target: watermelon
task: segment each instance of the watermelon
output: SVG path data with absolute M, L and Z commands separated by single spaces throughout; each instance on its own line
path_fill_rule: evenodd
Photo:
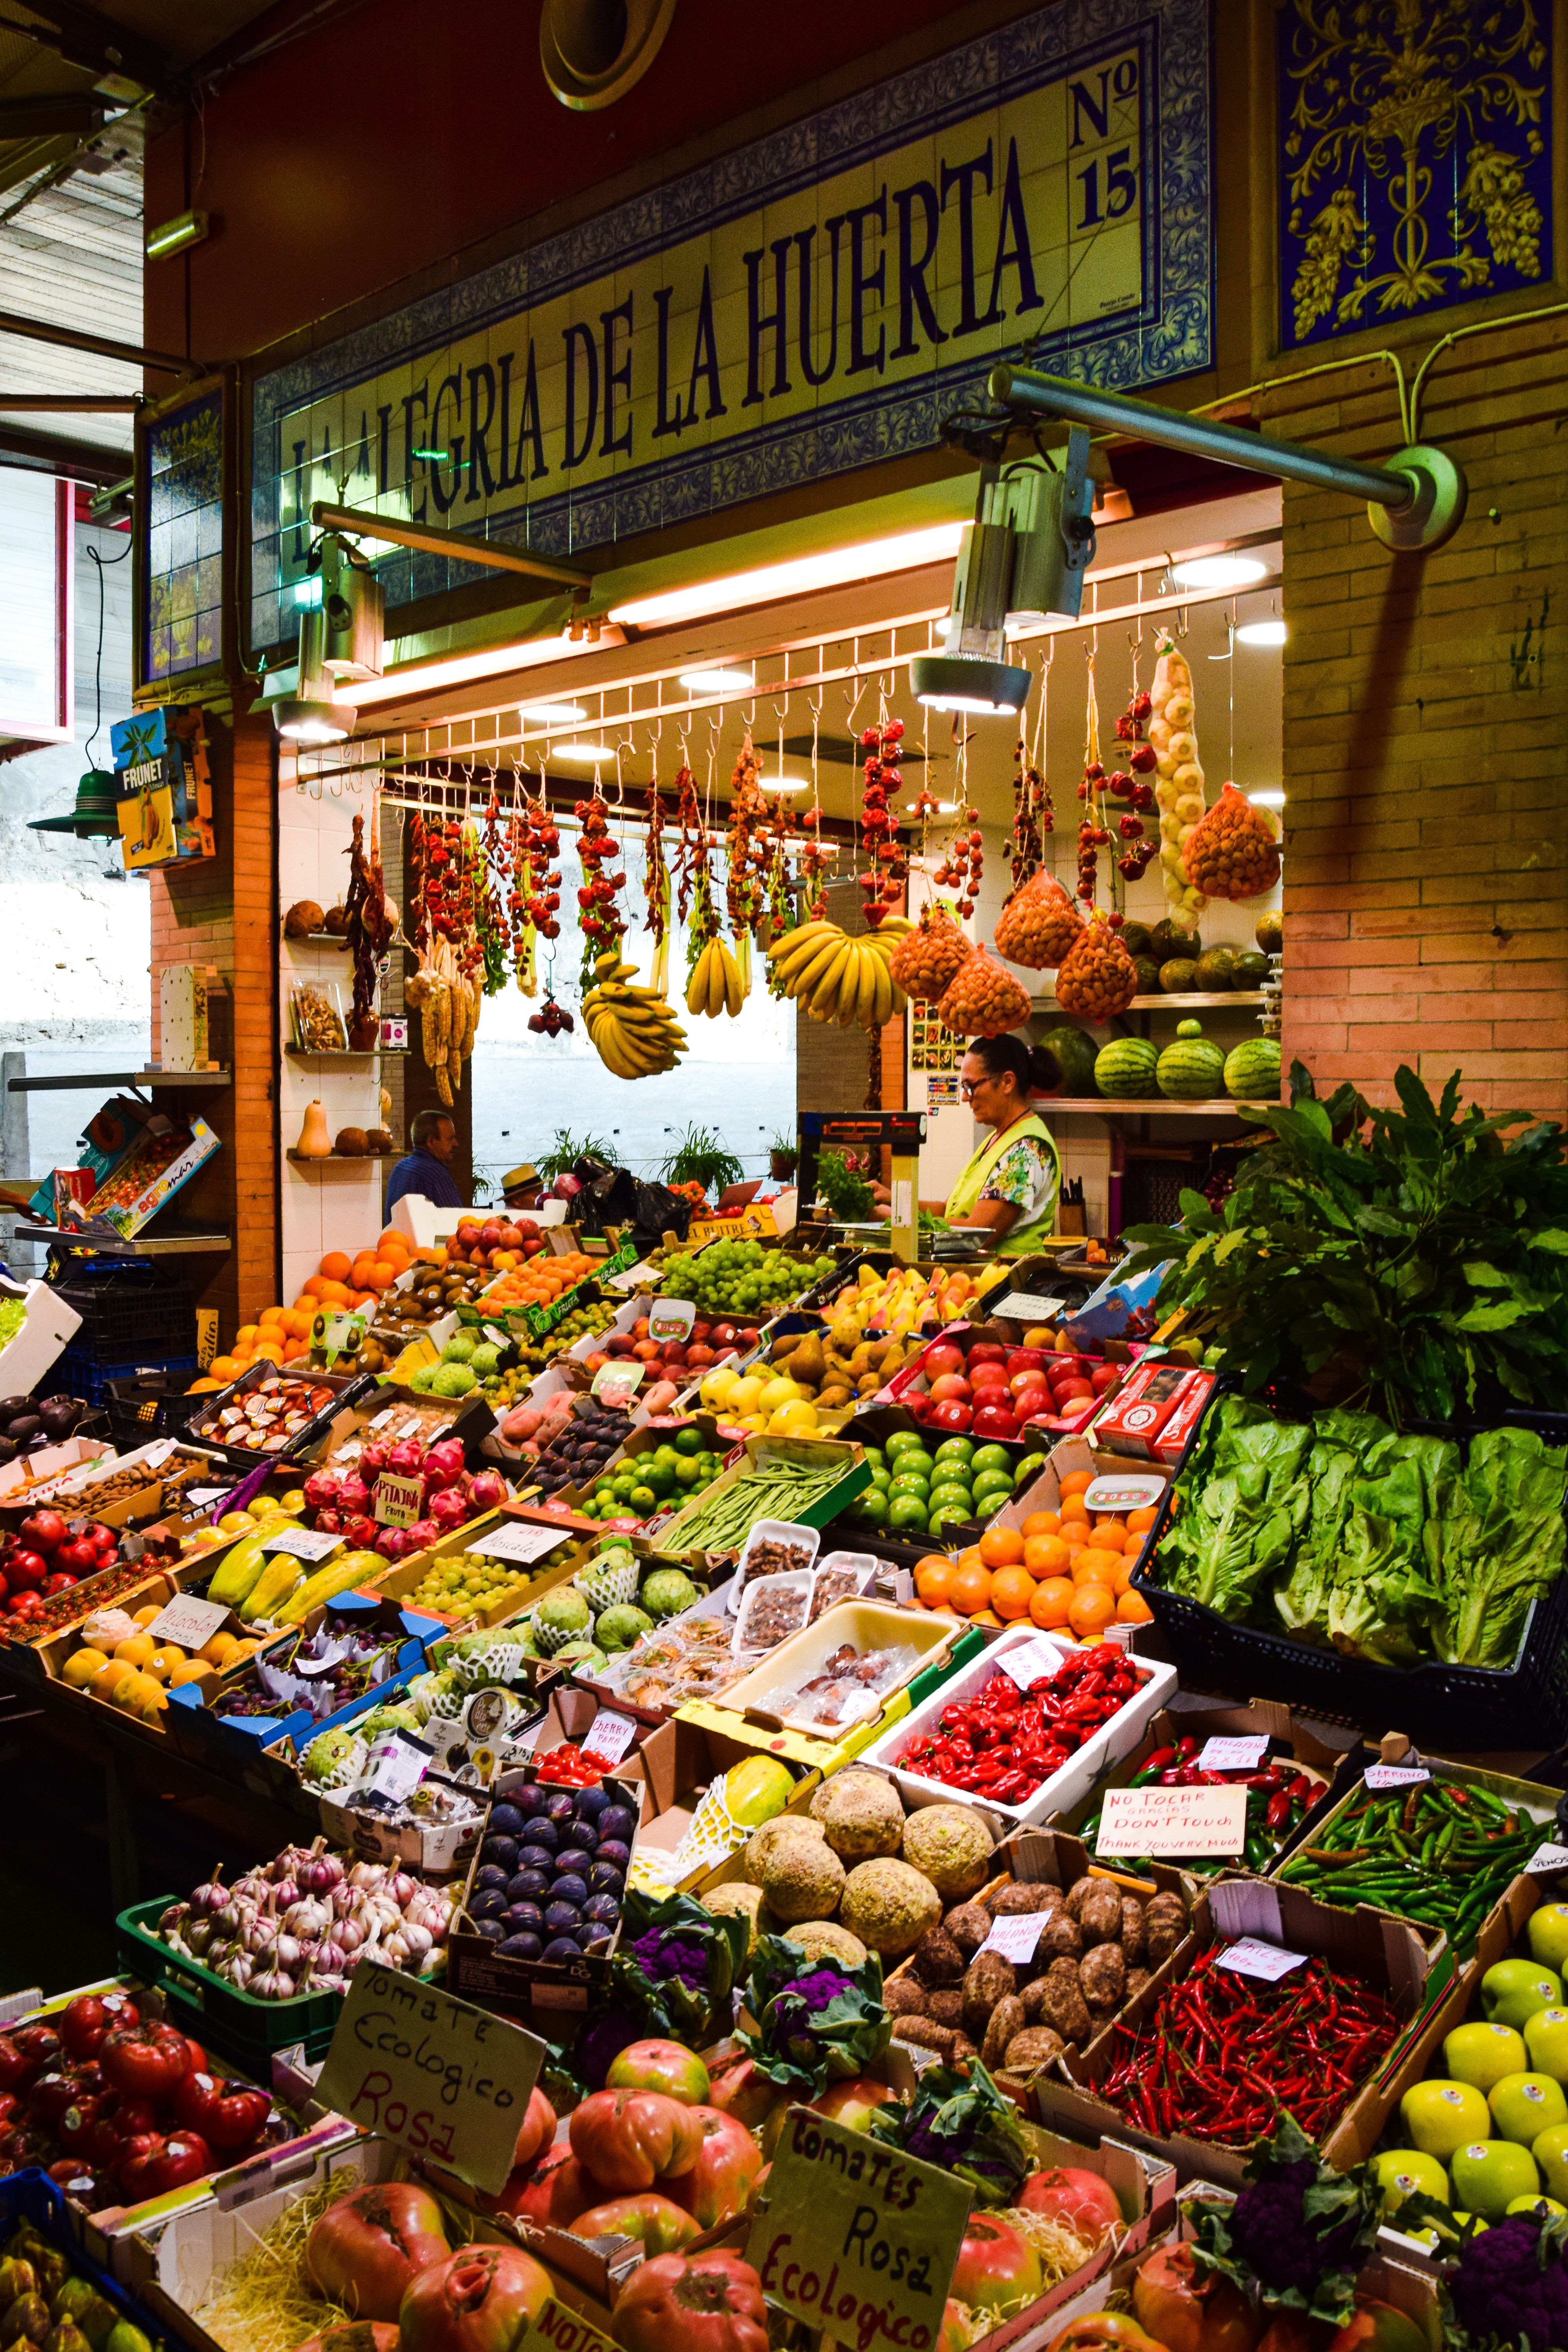
M 1206 950 L 1196 962 L 1197 987 L 1202 991 L 1218 992 L 1229 990 L 1234 984 L 1235 955 L 1229 948 L 1220 947 Z
M 1198 1021 L 1189 1019 L 1179 1022 L 1175 1040 L 1160 1054 L 1155 1073 L 1160 1093 L 1173 1099 L 1204 1099 L 1216 1097 L 1221 1090 L 1226 1059 L 1219 1047 L 1205 1037 Z
M 1238 990 L 1255 990 L 1262 986 L 1268 977 L 1269 963 L 1267 955 L 1252 950 L 1239 952 L 1235 958 L 1232 971 L 1232 985 Z
M 1278 1098 L 1280 1090 L 1281 1054 L 1278 1040 L 1258 1035 L 1235 1047 L 1224 1062 L 1223 1076 L 1226 1089 L 1234 1098 Z
M 1151 994 L 1159 992 L 1161 966 L 1152 955 L 1143 954 L 1134 957 L 1134 967 L 1137 977 L 1140 994 Z
M 1272 910 L 1260 916 L 1255 924 L 1255 936 L 1258 949 L 1266 954 L 1275 954 L 1283 951 L 1282 916 L 1279 910 Z
M 1158 1094 L 1156 1073 L 1158 1056 L 1155 1046 L 1145 1038 L 1131 1036 L 1116 1039 L 1100 1050 L 1095 1060 L 1094 1077 L 1100 1095 L 1113 1098 L 1152 1097 Z
M 1197 957 L 1203 950 L 1195 924 L 1181 924 L 1167 916 L 1155 925 L 1151 933 L 1151 951 L 1163 961 L 1173 957 Z
M 1159 977 L 1161 990 L 1167 993 L 1191 993 L 1197 986 L 1197 963 L 1192 960 L 1184 958 L 1169 960 L 1161 966 Z
M 1055 1064 L 1058 1076 L 1047 1091 L 1068 1096 L 1092 1096 L 1095 1092 L 1096 1046 L 1091 1037 L 1084 1031 L 1066 1023 L 1048 1031 L 1038 1042 L 1038 1049 Z
M 1141 922 L 1129 920 L 1124 923 L 1121 934 L 1124 944 L 1135 961 L 1152 953 L 1152 934 L 1150 927 Z

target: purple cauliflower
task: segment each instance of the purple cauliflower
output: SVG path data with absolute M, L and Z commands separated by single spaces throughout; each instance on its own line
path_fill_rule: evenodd
M 1313 2228 L 1304 2213 L 1305 2193 L 1319 2178 L 1320 2167 L 1311 2158 L 1302 2158 L 1275 2169 L 1240 2190 L 1229 2221 L 1230 2241 L 1237 2255 L 1266 2287 L 1279 2294 L 1296 2289 L 1309 2299 L 1323 2274 L 1352 2266 L 1359 2222 L 1354 2214 L 1326 2232 Z
M 659 1983 L 675 1978 L 695 1991 L 706 1990 L 709 1979 L 709 1956 L 700 1947 L 657 1927 L 647 1931 L 630 1947 L 633 1958 L 649 1979 Z
M 1456 2315 L 1477 2337 L 1497 2336 L 1510 2344 L 1527 2336 L 1532 2347 L 1568 2347 L 1568 2266 L 1559 2255 L 1542 2264 L 1542 2225 L 1534 2219 L 1521 2215 L 1504 2220 L 1464 2244 L 1449 2284 Z

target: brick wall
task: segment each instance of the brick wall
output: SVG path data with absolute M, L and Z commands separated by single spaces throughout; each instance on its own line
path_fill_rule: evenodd
M 1563 388 L 1563 320 L 1474 336 L 1433 371 L 1417 437 L 1452 453 L 1469 478 L 1468 520 L 1445 547 L 1425 557 L 1392 555 L 1350 500 L 1287 488 L 1284 499 L 1285 651 L 1285 1060 L 1304 1059 L 1322 1089 L 1349 1077 L 1373 1101 L 1393 1101 L 1395 1068 L 1408 1063 L 1435 1093 L 1458 1066 L 1468 1100 L 1568 1117 L 1568 917 L 1563 817 L 1568 798 L 1568 727 L 1559 615 L 1568 617 L 1568 534 L 1561 519 L 1568 480 L 1568 416 Z M 1266 404 L 1272 430 L 1376 462 L 1402 439 L 1388 370 L 1372 364 L 1332 380 L 1278 393 Z

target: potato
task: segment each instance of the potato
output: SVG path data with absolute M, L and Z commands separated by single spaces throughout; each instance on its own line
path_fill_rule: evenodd
M 946 1914 L 942 1925 L 953 1938 L 968 1961 L 989 1936 L 994 1922 L 988 1911 L 981 1904 L 970 1902 L 954 1907 Z
M 953 2058 L 955 2042 L 961 2038 L 954 2029 L 939 2025 L 930 2018 L 903 2016 L 896 2019 L 894 2024 L 894 2038 L 935 2052 L 951 2064 Z
M 1082 1931 L 1077 1920 L 1063 1906 L 1049 1916 L 1037 1948 L 1037 1958 L 1043 1960 L 1064 1957 L 1076 1959 L 1085 1948 Z
M 1068 2042 L 1080 2043 L 1088 2040 L 1093 2026 L 1079 1979 L 1079 1963 L 1065 1958 L 1055 1959 L 1043 1980 L 1045 1990 L 1043 2005 L 1044 2019 Z
M 928 1997 L 928 2014 L 938 2023 L 957 2030 L 962 2027 L 963 1999 L 961 1987 L 950 1986 L 932 1991 Z
M 1142 1962 L 1146 1948 L 1146 1931 L 1144 1907 L 1136 1898 L 1123 1895 L 1121 1906 L 1121 1927 L 1120 1939 L 1124 1958 L 1129 1967 Z
M 1101 1879 L 1091 1883 L 1088 1893 L 1079 1906 L 1078 1917 L 1086 1948 L 1120 1939 L 1122 1917 L 1121 1891 L 1112 1882 Z
M 1022 2002 L 1016 1996 L 1010 1995 L 998 2001 L 986 2026 L 981 2047 L 981 2061 L 987 2068 L 994 2070 L 1002 2065 L 1007 2045 L 1027 2028 L 1027 2020 Z
M 1108 1941 L 1094 1947 L 1079 1964 L 1079 1979 L 1086 2003 L 1093 2016 L 1101 2021 L 1114 2012 L 1124 1998 L 1126 1969 L 1121 1945 Z
M 911 1977 L 898 1977 L 888 1982 L 883 1990 L 883 2004 L 890 2013 L 903 2016 L 930 2014 L 930 1998 L 925 1988 Z
M 977 2039 L 984 2034 L 991 2015 L 1000 2001 L 1016 1993 L 1016 1979 L 1012 1964 L 997 1952 L 981 1952 L 972 1963 L 963 1982 L 963 2021 L 965 2031 Z
M 1048 1915 L 1061 1908 L 1064 1898 L 1061 1888 L 1052 1885 L 1008 1881 L 994 1890 L 985 1900 L 985 1906 L 994 1917 L 1016 1916 Z
M 1028 2026 L 1015 2035 L 1005 2047 L 1003 2063 L 1008 2072 L 1032 2074 L 1052 2063 L 1061 2055 L 1064 2046 L 1060 2036 L 1048 2027 Z

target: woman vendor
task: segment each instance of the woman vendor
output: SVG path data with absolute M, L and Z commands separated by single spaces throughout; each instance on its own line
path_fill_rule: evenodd
M 1027 1042 L 1012 1034 L 973 1039 L 965 1053 L 960 1076 L 960 1097 L 971 1104 L 975 1119 L 989 1131 L 962 1171 L 945 1204 L 944 1215 L 950 1228 L 985 1231 L 995 1236 L 995 1255 L 1016 1259 L 1034 1253 L 1053 1232 L 1062 1174 L 1055 1139 L 1030 1106 L 1031 1092 L 1051 1081 Z

